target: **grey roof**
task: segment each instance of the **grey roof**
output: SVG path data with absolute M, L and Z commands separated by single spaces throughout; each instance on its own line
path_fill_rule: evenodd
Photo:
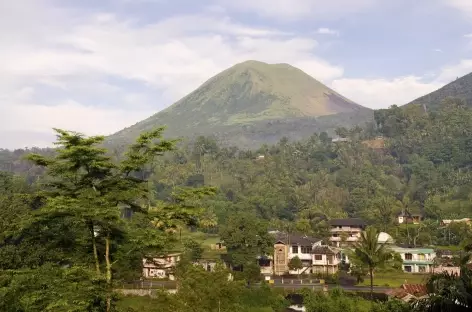
M 366 226 L 366 224 L 362 219 L 356 218 L 349 218 L 347 219 L 334 219 L 330 220 L 330 225 L 335 226 L 357 226 L 362 227 Z
M 336 250 L 331 248 L 328 246 L 315 246 L 312 251 L 313 254 L 322 254 L 333 255 L 338 253 L 340 252 Z
M 283 233 L 280 232 L 275 235 L 275 240 L 276 244 L 277 242 L 285 244 L 290 244 L 306 246 L 310 246 L 317 242 L 321 241 L 321 239 L 309 236 L 303 234 L 289 233 L 291 234 Z

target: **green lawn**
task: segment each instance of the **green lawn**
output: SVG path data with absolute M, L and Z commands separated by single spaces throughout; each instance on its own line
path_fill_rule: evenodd
M 449 245 L 447 246 L 435 246 L 435 249 L 442 250 L 449 250 L 454 252 L 455 251 L 460 251 L 462 250 L 461 246 L 455 245 Z
M 187 239 L 192 239 L 200 243 L 204 249 L 203 258 L 206 259 L 212 259 L 219 258 L 220 255 L 226 253 L 224 250 L 212 250 L 210 246 L 217 243 L 221 240 L 217 234 L 211 234 L 200 232 L 191 232 L 184 229 L 181 234 L 177 233 L 178 237 L 177 238 L 178 241 L 174 249 L 177 251 L 183 251 L 183 244 Z
M 404 283 L 413 284 L 423 284 L 429 276 L 428 274 L 416 274 L 401 272 L 389 272 L 387 273 L 378 273 L 374 275 L 374 286 L 378 286 L 399 287 Z M 359 284 L 360 285 L 370 286 L 370 281 L 369 277 L 365 277 L 365 281 Z
M 152 298 L 148 296 L 121 296 L 120 300 L 118 301 L 117 308 L 118 311 L 131 312 L 167 312 L 174 311 L 174 307 L 175 303 L 170 300 L 170 296 L 165 294 L 161 294 L 156 298 Z

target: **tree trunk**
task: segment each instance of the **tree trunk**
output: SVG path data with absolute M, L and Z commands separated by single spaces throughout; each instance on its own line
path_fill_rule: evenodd
M 111 294 L 112 288 L 111 290 L 112 274 L 111 270 L 110 251 L 110 234 L 108 233 L 105 239 L 105 251 L 106 271 L 106 280 L 109 290 L 108 288 L 108 293 L 106 305 L 106 312 L 110 312 L 111 310 Z
M 90 224 L 90 229 L 92 240 L 93 253 L 95 264 L 96 271 L 99 276 L 101 273 L 98 254 L 95 236 L 93 221 Z
M 372 301 L 373 299 L 373 268 L 371 267 L 369 267 L 370 279 L 370 297 Z

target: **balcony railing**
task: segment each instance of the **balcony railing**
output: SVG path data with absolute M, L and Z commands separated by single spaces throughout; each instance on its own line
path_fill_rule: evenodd
M 361 232 L 362 230 L 361 228 L 351 227 L 341 227 L 343 228 L 333 227 L 335 228 L 331 228 L 331 232 Z

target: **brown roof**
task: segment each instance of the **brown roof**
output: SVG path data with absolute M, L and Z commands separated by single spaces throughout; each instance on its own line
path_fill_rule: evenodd
M 355 226 L 362 227 L 366 226 L 366 224 L 362 219 L 356 218 L 349 218 L 347 219 L 333 219 L 329 221 L 330 225 L 335 226 Z

